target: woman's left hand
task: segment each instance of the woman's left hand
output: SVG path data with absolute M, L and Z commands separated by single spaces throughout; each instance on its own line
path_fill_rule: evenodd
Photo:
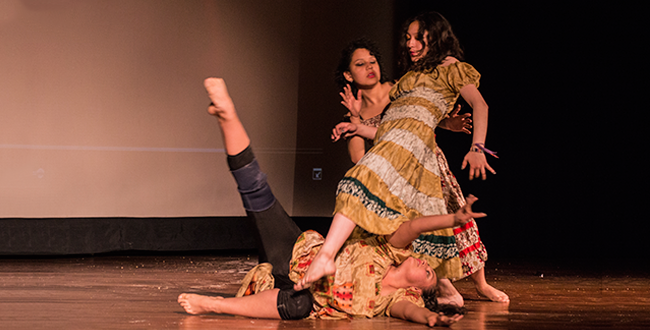
M 454 213 L 454 226 L 459 226 L 463 225 L 472 219 L 476 219 L 488 216 L 486 213 L 480 212 L 474 212 L 472 209 L 472 205 L 479 199 L 471 194 L 466 198 L 466 204 Z
M 492 174 L 496 174 L 496 171 L 491 168 L 487 162 L 486 158 L 484 153 L 471 151 L 466 154 L 463 161 L 461 169 L 464 170 L 469 163 L 469 178 L 470 180 L 481 177 L 484 181 L 487 178 L 486 173 L 486 169 L 492 173 Z

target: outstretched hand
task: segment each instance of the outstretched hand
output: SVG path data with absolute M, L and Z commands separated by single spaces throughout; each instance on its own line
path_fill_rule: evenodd
M 358 128 L 357 124 L 345 122 L 342 122 L 338 124 L 333 128 L 331 138 L 333 142 L 334 142 L 338 141 L 341 137 L 342 135 L 345 139 L 349 137 L 354 136 Z
M 492 174 L 496 174 L 496 171 L 488 164 L 484 153 L 471 151 L 466 154 L 462 163 L 461 169 L 464 170 L 468 164 L 470 165 L 469 172 L 469 178 L 470 180 L 481 177 L 484 181 L 487 178 L 486 169 L 492 173 Z
M 437 315 L 435 314 L 428 317 L 428 324 L 426 324 L 430 327 L 439 326 L 449 326 L 457 322 L 464 317 L 462 316 L 464 315 L 456 314 L 453 316 L 445 316 L 445 315 L 441 313 Z
M 454 217 L 454 226 L 459 226 L 467 223 L 470 219 L 475 218 L 473 219 L 481 218 L 487 216 L 487 214 L 481 212 L 477 213 L 472 211 L 472 204 L 478 200 L 478 198 L 471 194 L 466 198 L 466 204 L 457 211 L 455 212 Z
M 459 103 L 452 111 L 447 118 L 443 119 L 438 125 L 439 127 L 455 132 L 460 132 L 468 134 L 471 134 L 472 124 L 471 113 L 465 113 L 458 116 L 458 112 L 461 110 L 461 106 Z
M 349 111 L 351 119 L 357 117 L 355 118 L 360 118 L 360 112 L 362 104 L 361 90 L 359 90 L 356 97 L 352 92 L 351 86 L 349 84 L 344 87 L 344 91 L 339 93 L 343 100 L 341 102 Z

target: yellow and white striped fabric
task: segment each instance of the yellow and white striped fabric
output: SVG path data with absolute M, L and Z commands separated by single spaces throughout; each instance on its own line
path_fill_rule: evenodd
M 458 62 L 445 67 L 440 66 L 431 72 L 407 72 L 390 92 L 392 103 L 383 118 L 377 132 L 374 145 L 356 165 L 348 171 L 338 185 L 335 212 L 345 215 L 366 231 L 375 234 L 384 235 L 393 233 L 402 222 L 428 215 L 448 214 L 440 179 L 440 166 L 434 152 L 436 145 L 434 131 L 438 124 L 451 110 L 460 94 L 460 88 L 473 83 L 478 87 L 480 75 L 470 64 Z M 420 253 L 435 268 L 446 260 L 457 259 L 448 267 L 442 265 L 442 269 L 449 268 L 453 274 L 436 269 L 439 276 L 459 277 L 455 270 L 460 268 L 452 228 L 435 232 L 434 239 L 427 239 L 425 235 L 414 242 L 415 252 Z

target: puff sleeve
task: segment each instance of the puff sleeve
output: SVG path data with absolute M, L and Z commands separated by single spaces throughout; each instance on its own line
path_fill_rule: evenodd
M 481 75 L 473 66 L 467 63 L 463 62 L 457 62 L 448 66 L 446 71 L 447 81 L 450 89 L 459 94 L 461 88 L 467 85 L 474 84 L 478 88 Z

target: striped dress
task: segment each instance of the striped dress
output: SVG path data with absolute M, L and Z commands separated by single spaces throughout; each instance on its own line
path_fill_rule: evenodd
M 441 66 L 429 73 L 407 72 L 392 89 L 390 95 L 392 102 L 377 131 L 374 145 L 355 166 L 348 171 L 338 185 L 335 213 L 340 213 L 351 219 L 362 229 L 373 234 L 392 234 L 402 222 L 423 216 L 448 214 L 448 196 L 445 196 L 441 171 L 448 167 L 445 160 L 437 155 L 434 131 L 438 123 L 450 112 L 460 93 L 461 88 L 469 84 L 479 85 L 480 74 L 468 63 L 457 62 L 445 67 Z M 440 277 L 451 278 L 461 278 L 463 273 L 453 229 L 449 228 L 421 235 L 413 244 L 415 252 L 428 261 Z

